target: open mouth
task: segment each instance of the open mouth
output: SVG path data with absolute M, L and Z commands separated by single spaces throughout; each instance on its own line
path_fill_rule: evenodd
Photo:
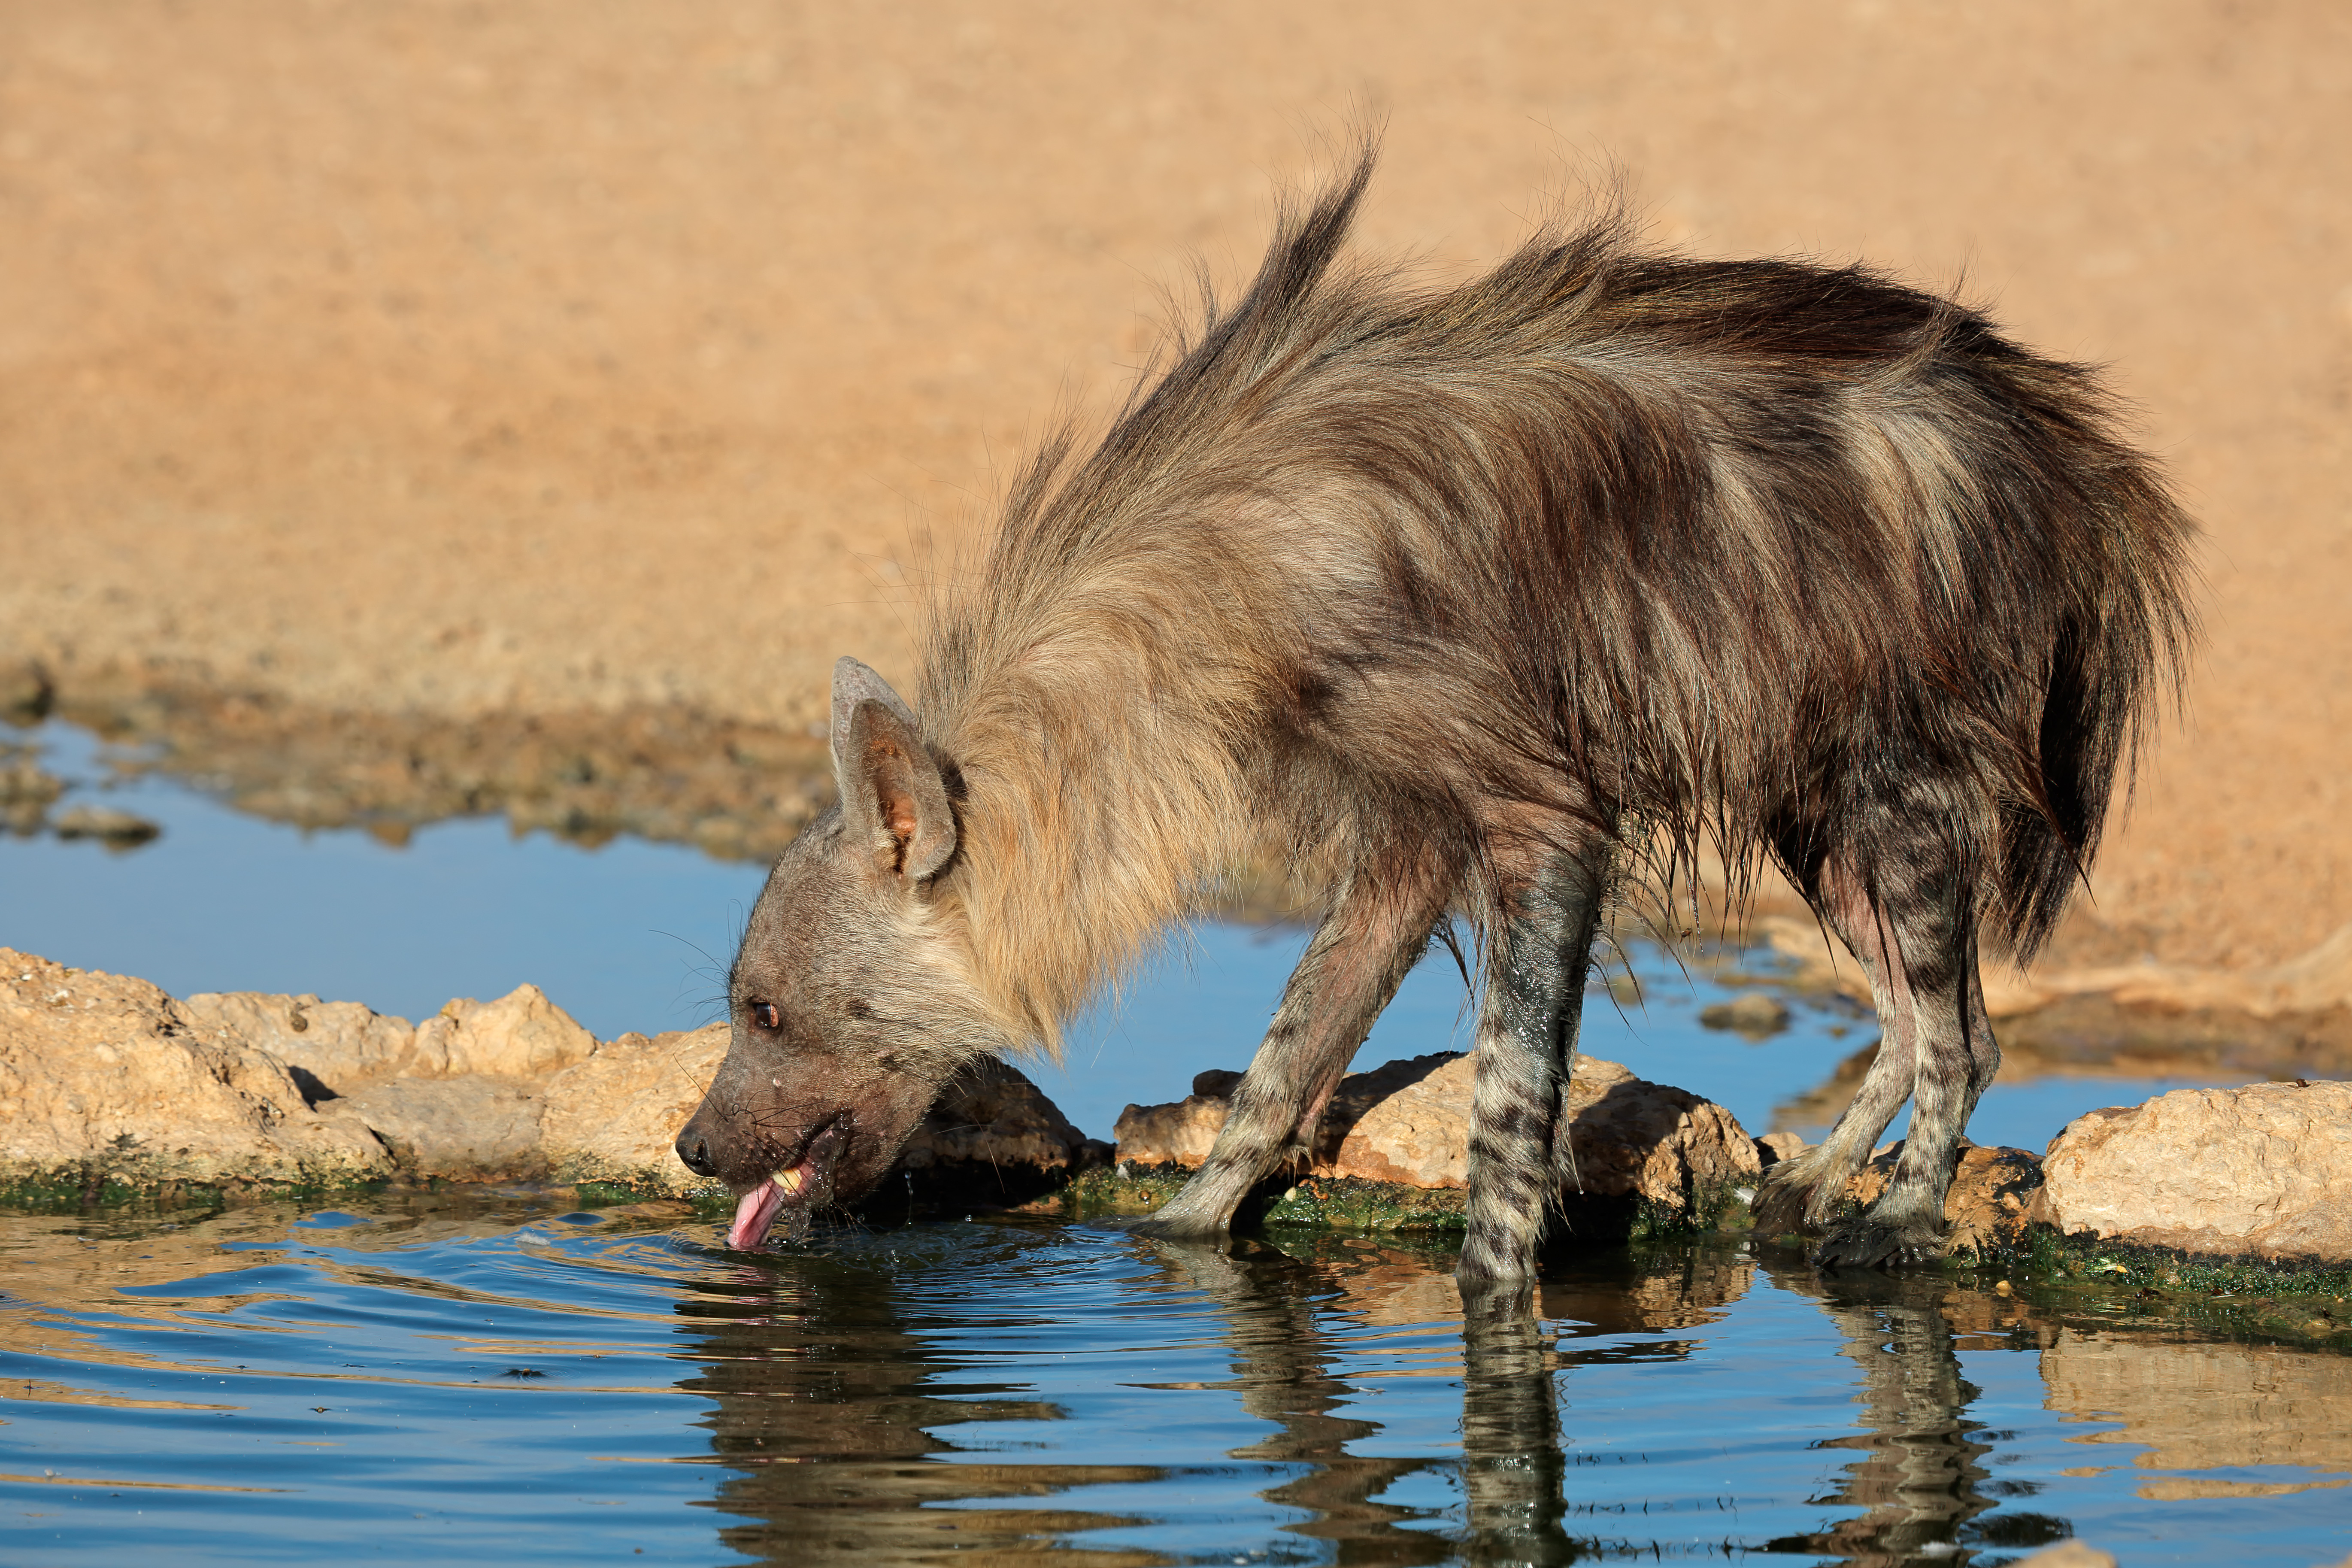
M 806 1233 L 812 1210 L 823 1205 L 831 1194 L 833 1167 L 847 1140 L 845 1120 L 838 1116 L 817 1128 L 793 1159 L 740 1197 L 727 1237 L 730 1248 L 751 1251 L 761 1245 L 781 1214 L 792 1210 L 791 1240 Z

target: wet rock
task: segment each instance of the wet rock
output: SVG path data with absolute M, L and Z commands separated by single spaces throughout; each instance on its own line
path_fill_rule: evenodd
M 1063 1172 L 1081 1162 L 1088 1141 L 1032 1081 L 1009 1064 L 988 1058 L 968 1068 L 947 1086 L 934 1108 L 911 1138 L 899 1163 L 909 1169 L 1009 1163 Z
M 253 1181 L 320 1186 L 391 1173 L 392 1159 L 362 1124 L 318 1117 L 282 1063 L 261 1050 L 205 1037 L 183 1005 L 146 981 L 69 968 L 8 949 L 0 949 L 0 1183 L 49 1186 L 78 1184 L 93 1192 L 110 1181 L 134 1186 Z
M 1755 1145 L 1727 1110 L 1685 1091 L 1640 1080 L 1619 1064 L 1580 1056 L 1570 1088 L 1570 1141 L 1579 1184 L 1568 1196 L 1625 1205 L 1642 1203 L 1672 1215 L 1691 1215 L 1734 1185 L 1753 1183 L 1762 1169 Z M 1310 1165 L 1313 1174 L 1427 1188 L 1465 1187 L 1475 1058 L 1458 1053 L 1441 1053 L 1400 1061 L 1344 1079 L 1323 1120 Z M 1134 1164 L 1198 1165 L 1226 1116 L 1234 1074 L 1196 1080 L 1196 1092 L 1180 1104 L 1129 1108 L 1118 1122 L 1118 1159 Z
M 876 1194 L 886 1206 L 907 1195 L 919 1204 L 1017 1205 L 1061 1187 L 1082 1170 L 1108 1162 L 1108 1146 L 1085 1137 L 1034 1083 L 1011 1065 L 991 1058 L 972 1065 L 950 1082 Z
M 1711 1005 L 1701 1010 L 1699 1019 L 1704 1027 L 1736 1032 L 1751 1039 L 1763 1039 L 1788 1028 L 1791 1016 L 1789 1007 L 1778 997 L 1764 992 L 1749 991 L 1727 1002 Z
M 1570 1143 L 1579 1190 L 1586 1198 L 1635 1199 L 1671 1218 L 1690 1221 L 1734 1187 L 1752 1187 L 1763 1168 L 1754 1143 L 1727 1110 L 1685 1090 L 1642 1080 L 1616 1064 L 1594 1060 L 1589 1074 L 1581 1058 L 1570 1091 Z
M 110 848 L 127 848 L 149 842 L 160 836 L 162 829 L 156 823 L 117 808 L 84 804 L 72 807 L 51 819 L 51 829 L 60 839 L 96 839 Z
M 2096 1110 L 2073 1122 L 2052 1142 L 2042 1163 L 2047 1185 L 2036 1212 L 2062 1231 L 2208 1255 L 2352 1261 L 2352 1082 L 2298 1082 L 2174 1091 L 2137 1107 Z
M 1966 1144 L 1958 1152 L 1945 1206 L 1948 1246 L 1952 1251 L 2010 1251 L 2023 1246 L 2034 1221 L 2035 1206 L 2044 1181 L 2041 1161 L 2030 1152 L 2013 1148 Z M 1891 1180 L 1906 1146 L 1900 1141 L 1878 1152 L 1848 1183 L 1846 1197 L 1858 1205 L 1875 1201 Z

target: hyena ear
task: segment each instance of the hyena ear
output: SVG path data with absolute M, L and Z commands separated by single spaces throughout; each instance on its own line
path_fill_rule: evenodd
M 913 712 L 877 673 L 853 658 L 844 658 L 835 666 L 831 743 L 845 822 L 851 833 L 872 845 L 878 864 L 913 881 L 929 878 L 948 861 L 957 845 L 957 832 L 941 772 L 921 742 Z

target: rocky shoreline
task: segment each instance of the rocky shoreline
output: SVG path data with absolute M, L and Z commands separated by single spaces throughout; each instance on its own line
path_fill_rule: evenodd
M 669 1146 L 726 1047 L 726 1026 L 599 1041 L 532 985 L 487 1004 L 460 998 L 416 1025 L 350 1003 L 246 992 L 172 997 L 149 983 L 0 951 L 0 1197 L 21 1203 L 104 1203 L 135 1196 L 320 1190 L 387 1182 L 531 1183 L 615 1189 L 651 1197 L 724 1202 L 676 1162 Z M 2078 1118 L 2045 1151 L 1964 1148 L 1947 1211 L 1955 1255 L 2063 1276 L 2094 1271 L 2126 1280 L 2249 1279 L 2337 1294 L 2352 1287 L 2352 1083 L 2308 1079 L 2175 1093 Z M 1238 1073 L 1202 1073 L 1183 1100 L 1127 1108 L 1111 1144 L 1086 1137 L 1016 1068 L 990 1061 L 952 1084 L 866 1209 L 884 1217 L 990 1208 L 1081 1215 L 1150 1213 L 1213 1142 Z M 1780 1239 L 1790 1224 L 1755 1207 L 1766 1171 L 1802 1145 L 1785 1132 L 1753 1139 L 1720 1105 L 1586 1057 L 1570 1090 L 1579 1189 L 1561 1195 L 1569 1232 L 1580 1243 L 1724 1229 Z M 1306 1169 L 1263 1194 L 1262 1222 L 1443 1235 L 1459 1227 L 1472 1060 L 1455 1052 L 1391 1063 L 1342 1082 Z M 1899 1145 L 1858 1174 L 1848 1196 L 1866 1203 L 1892 1168 Z

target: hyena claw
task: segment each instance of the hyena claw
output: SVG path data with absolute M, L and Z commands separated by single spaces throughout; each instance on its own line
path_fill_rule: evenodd
M 1946 1239 L 1937 1229 L 1922 1225 L 1880 1223 L 1864 1215 L 1838 1225 L 1821 1243 L 1812 1258 L 1817 1267 L 1824 1269 L 1922 1267 L 1936 1264 L 1946 1254 Z

